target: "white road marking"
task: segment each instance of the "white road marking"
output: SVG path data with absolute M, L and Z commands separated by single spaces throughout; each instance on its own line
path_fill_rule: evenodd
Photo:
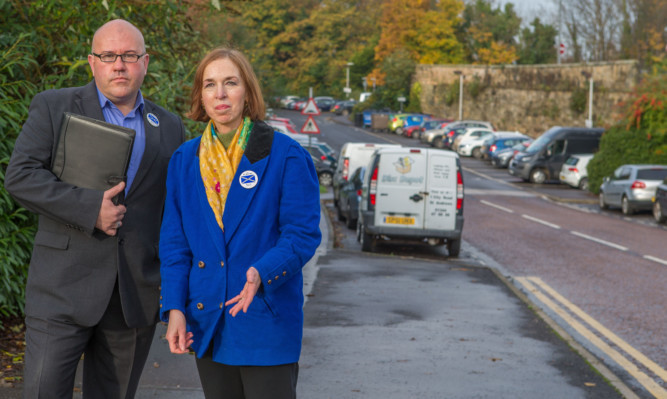
M 524 214 L 523 213 L 522 217 L 529 220 L 551 227 L 555 229 L 561 229 L 561 227 L 559 225 L 553 224 L 549 222 Z
M 500 206 L 484 200 L 480 200 L 481 203 L 503 211 L 509 213 L 515 213 L 511 209 Z
M 664 264 L 662 265 L 667 265 L 667 260 L 662 259 L 648 255 L 644 255 L 643 258 L 659 263 Z
M 592 241 L 623 251 L 628 251 L 628 248 L 620 245 L 616 244 L 600 239 L 591 236 L 575 231 L 571 231 L 572 234 Z

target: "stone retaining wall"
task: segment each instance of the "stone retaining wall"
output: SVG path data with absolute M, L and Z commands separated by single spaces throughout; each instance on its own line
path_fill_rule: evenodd
M 595 126 L 609 126 L 617 120 L 619 111 L 617 104 L 627 98 L 638 80 L 639 74 L 637 60 L 596 63 L 552 65 L 516 65 L 494 66 L 462 65 L 421 65 L 417 67 L 415 79 L 421 86 L 421 106 L 422 112 L 458 119 L 459 109 L 458 89 L 459 77 L 454 71 L 460 71 L 464 76 L 463 105 L 463 119 L 490 120 L 498 130 L 515 130 L 536 137 L 552 126 L 583 126 L 588 118 L 588 97 L 589 81 L 587 76 L 592 76 L 594 84 L 593 120 Z M 573 110 L 573 104 L 579 104 L 578 110 Z

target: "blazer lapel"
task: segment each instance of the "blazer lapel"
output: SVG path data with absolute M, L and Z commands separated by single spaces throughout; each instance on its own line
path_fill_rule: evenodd
M 81 97 L 75 100 L 78 108 L 81 115 L 96 119 L 101 121 L 105 121 L 99 101 L 94 80 L 84 86 L 81 93 Z
M 272 146 L 274 133 L 272 128 L 260 121 L 256 121 L 250 136 L 245 152 L 237 169 L 228 194 L 223 217 L 224 233 L 226 241 L 229 242 L 239 226 L 252 202 L 254 195 L 262 185 Z
M 144 116 L 143 114 L 145 134 L 145 149 L 137 172 L 128 193 L 128 197 L 141 186 L 141 182 L 148 174 L 151 168 L 151 165 L 159 153 L 160 149 L 160 133 L 159 114 L 150 102 L 145 101 Z M 151 114 L 151 120 L 148 119 Z

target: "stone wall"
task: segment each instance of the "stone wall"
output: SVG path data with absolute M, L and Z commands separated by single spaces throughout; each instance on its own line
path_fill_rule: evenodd
M 460 71 L 464 76 L 463 103 L 463 119 L 489 120 L 499 130 L 515 130 L 536 137 L 552 126 L 584 126 L 589 114 L 588 107 L 588 97 L 589 81 L 587 75 L 592 77 L 594 82 L 593 107 L 593 122 L 595 126 L 608 127 L 618 119 L 619 109 L 617 104 L 627 98 L 637 82 L 639 74 L 637 61 L 632 60 L 598 63 L 551 65 L 515 65 L 493 66 L 463 65 L 421 65 L 417 67 L 415 79 L 421 86 L 421 107 L 423 112 L 440 116 L 458 119 L 459 109 L 458 89 L 459 77 L 454 71 Z M 579 102 L 579 107 L 573 111 L 573 103 Z

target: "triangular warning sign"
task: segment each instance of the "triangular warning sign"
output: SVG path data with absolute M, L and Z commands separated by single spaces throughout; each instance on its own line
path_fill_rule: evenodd
M 320 131 L 312 116 L 308 116 L 308 117 L 305 123 L 301 129 L 301 133 L 320 134 Z
M 312 97 L 311 97 L 304 108 L 301 113 L 304 115 L 308 114 L 309 115 L 320 115 L 320 111 Z

